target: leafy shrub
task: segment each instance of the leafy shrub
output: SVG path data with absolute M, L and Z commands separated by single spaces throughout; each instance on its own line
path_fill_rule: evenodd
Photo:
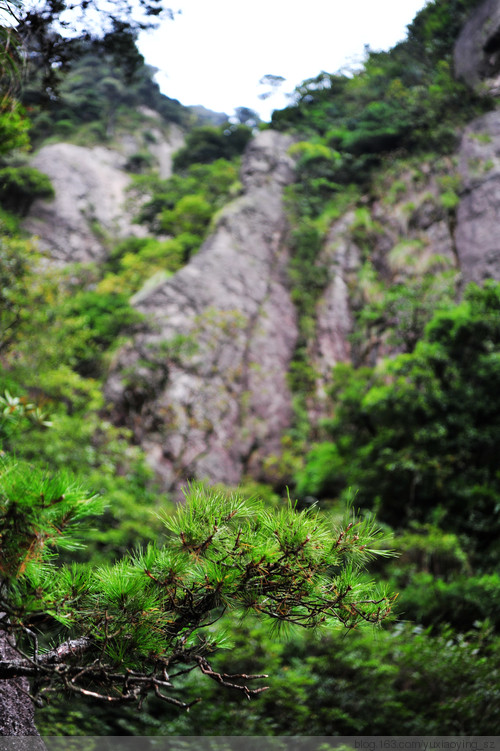
M 351 119 L 347 128 L 338 130 L 336 136 L 330 135 L 330 142 L 342 151 L 346 151 L 355 155 L 384 152 L 395 148 L 402 142 L 403 138 L 411 124 L 411 118 L 408 112 L 388 102 L 376 101 L 369 103 L 359 115 L 357 121 Z
M 140 176 L 135 178 L 131 191 L 137 204 L 146 198 L 138 210 L 136 222 L 146 224 L 150 230 L 158 234 L 164 232 L 163 218 L 167 217 L 167 222 L 180 217 L 182 210 L 177 208 L 180 201 L 189 197 L 193 204 L 198 203 L 195 222 L 202 235 L 208 223 L 202 216 L 208 217 L 208 212 L 204 203 L 211 207 L 210 217 L 225 204 L 237 182 L 239 165 L 237 161 L 230 162 L 225 159 L 219 159 L 210 164 L 192 164 L 183 175 L 173 175 L 164 181 L 155 176 Z M 177 211 L 177 215 L 167 213 Z M 200 226 L 200 211 L 202 220 Z M 189 211 L 189 202 L 186 207 Z
M 48 177 L 34 168 L 25 166 L 21 167 L 5 167 L 0 170 L 0 201 L 4 209 L 25 216 L 36 199 L 50 199 L 54 197 L 54 190 Z
M 212 208 L 202 195 L 196 194 L 183 196 L 173 209 L 162 212 L 161 219 L 161 224 L 164 231 L 175 236 L 182 233 L 188 233 L 202 237 L 208 225 L 213 212 Z
M 174 158 L 174 171 L 182 171 L 197 163 L 208 164 L 220 159 L 230 160 L 241 155 L 252 136 L 252 129 L 243 125 L 227 125 L 222 127 L 204 126 L 194 128 L 187 136 L 185 146 L 177 152 Z
M 297 475 L 296 493 L 299 498 L 307 496 L 325 496 L 329 498 L 336 498 L 345 486 L 345 477 L 344 460 L 335 444 L 330 442 L 315 444 L 308 454 L 305 469 Z
M 457 576 L 450 581 L 446 581 L 429 573 L 421 572 L 413 576 L 400 593 L 397 610 L 401 617 L 421 624 L 426 627 L 440 627 L 444 622 L 460 632 L 467 632 L 479 623 L 487 620 L 497 631 L 500 627 L 500 578 L 497 573 L 478 576 Z
M 131 172 L 136 173 L 145 172 L 153 166 L 154 162 L 154 158 L 149 152 L 144 150 L 145 151 L 140 151 L 133 154 L 129 157 L 125 166 L 125 169 Z
M 410 524 L 409 529 L 397 536 L 398 559 L 391 566 L 391 576 L 396 579 L 399 588 L 404 588 L 415 574 L 429 574 L 444 581 L 448 581 L 458 575 L 470 574 L 471 570 L 470 563 L 458 537 L 451 532 L 447 532 L 432 524 Z
M 439 521 L 452 531 L 467 535 L 475 550 L 475 561 L 482 566 L 498 557 L 497 539 L 500 522 L 498 513 L 500 493 L 498 470 L 500 372 L 498 365 L 500 354 L 500 284 L 488 281 L 483 288 L 470 285 L 461 304 L 435 315 L 412 354 L 403 355 L 385 363 L 371 381 L 363 381 L 360 374 L 349 383 L 334 387 L 331 395 L 338 399 L 335 419 L 328 424 L 328 429 L 345 463 L 346 484 L 359 488 L 359 502 L 370 506 L 375 498 L 380 517 L 398 529 L 412 520 Z M 325 492 L 331 481 L 328 467 L 323 463 L 324 486 L 321 490 L 321 473 L 317 457 L 312 456 L 318 492 Z
M 67 321 L 86 332 L 85 343 L 82 351 L 78 353 L 77 371 L 85 376 L 95 376 L 99 373 L 100 365 L 100 358 L 103 352 L 115 344 L 120 334 L 129 333 L 142 320 L 142 316 L 130 306 L 127 295 L 123 293 L 105 293 L 95 290 L 82 290 L 69 298 L 65 305 L 65 310 L 60 312 Z
M 145 238 L 129 238 L 121 242 L 113 249 L 108 266 L 109 271 L 99 283 L 96 290 L 103 295 L 129 296 L 134 294 L 150 279 L 154 277 L 157 273 L 162 272 L 167 276 L 181 268 L 193 252 L 197 250 L 201 242 L 200 236 L 183 233 L 175 238 L 160 241 L 153 237 Z
M 30 123 L 19 103 L 14 99 L 8 96 L 3 96 L 0 102 L 0 154 L 6 154 L 14 149 L 26 149 L 29 145 L 28 131 L 30 127 Z
M 11 237 L 2 233 L 0 237 L 0 352 L 5 350 L 15 342 L 23 322 L 30 315 L 27 306 L 34 277 L 33 267 L 37 258 L 36 251 L 30 242 L 15 236 Z M 15 231 L 15 226 L 10 221 L 10 229 Z

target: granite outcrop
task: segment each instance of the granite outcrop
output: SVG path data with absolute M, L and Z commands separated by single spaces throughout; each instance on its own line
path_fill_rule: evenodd
M 128 192 L 132 177 L 127 168 L 128 160 L 138 148 L 137 138 L 122 136 L 113 148 L 101 145 L 89 147 L 68 143 L 54 143 L 43 146 L 32 158 L 31 165 L 50 177 L 56 195 L 53 201 L 36 200 L 32 206 L 23 227 L 26 231 L 38 237 L 39 248 L 54 262 L 59 264 L 99 262 L 105 259 L 112 244 L 126 237 L 144 235 L 146 230 L 133 222 L 133 214 L 127 206 Z M 172 154 L 184 144 L 183 132 L 177 126 L 171 125 L 167 135 L 153 127 L 154 142 L 149 146 L 152 158 L 156 162 L 160 176 L 167 177 L 171 174 Z
M 292 139 L 269 130 L 258 134 L 247 149 L 241 170 L 242 194 L 219 213 L 211 234 L 195 257 L 180 272 L 135 296 L 135 306 L 149 318 L 148 330 L 135 337 L 120 353 L 112 369 L 105 391 L 115 422 L 130 426 L 166 488 L 177 488 L 192 477 L 236 485 L 247 473 L 257 479 L 266 480 L 266 461 L 281 452 L 281 438 L 292 418 L 291 396 L 287 383 L 287 374 L 297 338 L 296 312 L 287 287 L 288 250 L 285 241 L 287 229 L 282 196 L 284 186 L 293 180 L 293 163 L 287 152 Z

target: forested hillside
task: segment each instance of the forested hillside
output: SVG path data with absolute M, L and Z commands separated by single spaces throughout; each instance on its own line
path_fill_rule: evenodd
M 135 45 L 138 24 L 131 16 L 103 20 L 100 32 L 67 38 L 55 32 L 56 3 L 37 16 L 17 7 L 17 25 L 1 28 L 0 177 L 0 731 L 15 736 L 35 732 L 30 713 L 36 704 L 36 726 L 41 735 L 305 735 L 500 735 L 500 247 L 496 225 L 500 209 L 499 2 L 495 0 L 431 0 L 409 26 L 407 39 L 388 52 L 369 52 L 361 70 L 347 74 L 323 72 L 299 86 L 289 106 L 259 125 L 243 107 L 231 120 L 163 97 Z M 28 724 L 12 722 L 12 706 Z M 147 3 L 153 19 L 159 4 Z

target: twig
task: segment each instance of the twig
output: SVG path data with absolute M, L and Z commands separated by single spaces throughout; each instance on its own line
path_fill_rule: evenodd
M 221 685 L 233 689 L 242 691 L 249 700 L 251 696 L 260 694 L 269 688 L 268 686 L 262 687 L 255 689 L 249 689 L 246 685 L 242 685 L 232 682 L 236 679 L 249 680 L 268 678 L 267 674 L 257 675 L 236 674 L 232 675 L 226 674 L 221 674 L 214 671 L 205 658 L 196 655 L 195 659 L 202 673 L 206 675 Z

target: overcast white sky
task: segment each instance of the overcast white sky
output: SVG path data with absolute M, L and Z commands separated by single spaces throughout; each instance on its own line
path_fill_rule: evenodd
M 427 0 L 305 0 L 298 2 L 291 0 L 180 0 L 171 0 L 171 7 L 182 11 L 173 21 L 165 21 L 158 30 L 141 35 L 139 47 L 147 62 L 160 70 L 156 79 L 165 95 L 178 99 L 185 105 L 201 104 L 210 109 L 231 114 L 236 106 L 245 106 L 257 110 L 263 119 L 268 119 L 272 110 L 286 106 L 285 93 L 291 92 L 297 84 L 324 71 L 331 73 L 362 58 L 365 43 L 375 50 L 388 49 L 405 37 L 407 26 Z M 282 87 L 282 93 L 262 102 L 257 96 L 266 90 L 258 81 L 266 74 L 283 76 L 286 80 Z

